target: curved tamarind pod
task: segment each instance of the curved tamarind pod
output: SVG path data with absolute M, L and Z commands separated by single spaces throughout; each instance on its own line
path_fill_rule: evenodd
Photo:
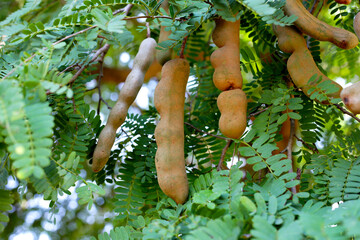
M 129 107 L 134 101 L 144 81 L 145 73 L 153 61 L 155 54 L 156 41 L 150 37 L 141 42 L 137 55 L 136 54 L 134 61 L 133 68 L 127 77 L 124 85 L 121 90 L 117 101 L 115 105 L 112 109 L 105 127 L 101 132 L 99 136 L 98 142 L 93 154 L 92 170 L 96 172 L 100 171 L 105 165 L 109 158 L 110 154 L 116 135 L 116 131 L 122 124 L 125 120 Z
M 184 145 L 184 112 L 185 92 L 190 70 L 189 64 L 186 59 L 176 58 L 165 63 L 162 69 L 162 77 L 155 90 L 154 97 L 154 105 L 160 114 L 161 118 L 155 129 L 155 138 L 158 147 L 155 158 L 155 163 L 157 171 L 158 182 L 160 187 L 165 194 L 173 199 L 176 203 L 180 204 L 184 203 L 188 195 L 188 184 L 185 166 Z
M 219 109 L 221 113 L 221 116 L 219 122 L 219 127 L 221 132 L 227 137 L 236 139 L 240 138 L 245 130 L 247 123 L 247 98 L 244 92 L 240 89 L 235 89 L 231 90 L 225 91 L 218 96 L 217 103 Z
M 351 0 L 335 0 L 335 2 L 337 2 L 339 4 L 343 4 L 347 5 L 351 3 Z
M 360 12 L 356 14 L 354 18 L 353 25 L 354 30 L 358 38 L 360 39 Z
M 226 45 L 233 44 L 237 46 L 239 46 L 239 36 L 240 20 L 238 20 L 234 22 L 227 21 L 222 19 L 223 18 L 219 18 L 215 20 L 216 26 L 212 34 L 212 39 L 216 46 L 220 48 Z
M 171 59 L 172 55 L 172 49 L 168 48 L 169 49 L 157 50 L 156 51 L 156 58 L 158 62 L 162 65 L 164 65 L 167 61 Z M 158 42 L 160 43 L 166 40 L 168 40 L 170 35 L 171 35 L 171 31 L 167 31 L 165 30 L 165 26 L 161 26 L 160 31 L 159 39 Z M 161 6 L 169 15 L 169 7 L 168 0 L 164 0 L 161 5 Z
M 216 87 L 220 90 L 224 91 L 229 89 L 242 88 L 243 79 L 242 78 L 240 68 L 239 40 L 239 34 L 240 20 L 233 22 L 226 21 L 220 18 L 215 20 L 216 26 L 214 30 L 212 35 L 213 41 L 219 48 L 212 53 L 210 59 L 211 63 L 215 70 L 213 77 L 213 81 Z
M 328 80 L 331 80 L 333 85 L 335 85 L 338 87 L 338 91 L 327 96 L 334 98 L 339 98 L 342 87 L 338 84 L 330 79 L 319 70 L 310 52 L 307 48 L 303 48 L 296 51 L 289 57 L 287 64 L 287 68 L 290 75 L 294 83 L 297 87 L 302 89 L 305 95 L 309 96 L 313 93 L 308 93 L 309 89 L 317 85 L 321 82 Z M 308 82 L 309 80 L 316 73 L 318 78 L 320 77 L 323 79 L 319 82 L 314 82 L 313 84 Z M 326 101 L 322 104 L 329 104 Z
M 357 82 L 350 86 L 345 88 L 341 91 L 340 96 L 342 99 L 347 108 L 353 113 L 356 114 L 360 114 L 360 82 Z
M 288 53 L 293 53 L 296 49 L 303 48 L 307 48 L 306 41 L 303 36 L 302 34 L 297 28 L 293 27 L 283 27 L 276 25 L 273 24 L 273 28 L 274 32 L 278 38 L 278 44 L 281 51 Z
M 286 27 L 274 26 L 274 31 L 278 38 L 279 46 L 281 50 L 288 53 L 293 53 L 290 57 L 287 62 L 287 68 L 290 75 L 294 83 L 297 87 L 302 89 L 306 96 L 310 96 L 308 90 L 319 83 L 315 83 L 312 85 L 308 83 L 309 79 L 315 74 L 317 74 L 317 76 L 322 78 L 321 82 L 326 80 L 331 80 L 319 70 L 310 52 L 307 47 L 306 42 L 302 37 L 302 33 L 298 31 L 293 27 Z M 330 97 L 339 98 L 342 87 L 338 84 L 332 80 L 332 84 L 336 85 L 340 89 L 336 92 L 328 95 Z M 323 104 L 328 104 L 328 102 L 324 101 Z
M 224 91 L 229 89 L 242 88 L 243 81 L 240 69 L 240 63 L 239 48 L 234 45 L 226 45 L 216 50 L 211 54 L 210 59 L 211 63 L 214 68 L 213 80 L 214 84 L 219 90 Z
M 318 40 L 323 41 L 327 41 L 331 42 L 337 46 L 344 49 L 350 49 L 355 47 L 359 44 L 356 35 L 346 30 L 334 27 L 329 25 L 313 16 L 302 4 L 301 0 L 286 0 L 286 3 L 284 7 L 284 10 L 287 15 L 295 15 L 299 17 L 295 22 L 295 24 L 299 29 L 302 32 Z

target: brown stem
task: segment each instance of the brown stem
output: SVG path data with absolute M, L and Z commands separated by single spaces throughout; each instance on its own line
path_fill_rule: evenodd
M 352 113 L 348 111 L 338 104 L 332 104 L 334 105 L 345 114 L 349 115 L 350 116 L 356 120 L 356 121 L 360 122 L 360 119 L 357 117 Z
M 151 33 L 150 26 L 149 22 L 146 22 L 147 32 L 147 38 L 150 38 L 151 37 Z
M 136 16 L 123 18 L 123 20 L 130 20 L 144 18 L 150 18 L 155 19 L 160 18 L 173 19 L 172 17 L 168 16 L 151 16 L 147 15 L 145 16 Z M 174 19 L 180 21 L 184 19 L 180 18 L 176 18 Z
M 316 147 L 316 145 L 313 146 L 315 147 L 312 147 L 308 144 L 302 139 L 295 135 L 294 136 L 295 138 L 308 148 L 314 152 L 319 153 L 319 151 Z
M 185 122 L 185 124 L 191 127 L 196 130 L 196 131 L 201 132 L 207 135 L 212 136 L 216 138 L 222 139 L 225 140 L 229 140 L 228 138 L 212 134 L 198 128 L 187 122 Z
M 313 15 L 314 15 L 314 12 L 317 7 L 319 3 L 319 0 L 315 0 L 312 7 L 311 8 L 309 12 Z
M 292 153 L 293 141 L 295 130 L 295 123 L 294 119 L 290 119 L 290 134 L 288 143 L 287 147 L 287 151 L 288 157 L 287 157 L 291 162 L 291 167 L 289 171 L 289 173 L 293 172 L 293 160 Z M 296 188 L 294 185 L 291 189 L 292 193 L 295 194 L 297 193 Z
M 187 35 L 186 37 L 184 37 L 181 48 L 180 53 L 180 58 L 184 58 L 184 52 L 186 44 L 188 37 Z
M 97 109 L 97 113 L 99 116 L 100 112 L 101 102 L 103 99 L 102 100 L 101 89 L 101 81 L 103 77 L 103 65 L 104 53 L 102 53 L 100 59 L 99 57 L 99 61 L 98 61 L 100 65 L 99 68 L 100 68 L 99 71 L 98 79 L 97 84 L 98 92 L 99 96 L 99 100 Z
M 99 56 L 101 54 L 106 54 L 110 46 L 109 44 L 106 44 L 96 52 L 90 61 L 86 64 L 84 64 L 72 78 L 69 82 L 68 84 L 70 84 L 74 82 L 80 75 L 90 63 L 94 62 Z
M 126 16 L 127 14 L 128 16 L 128 14 L 133 6 L 133 4 L 129 4 L 123 8 L 117 10 L 113 12 L 113 15 L 115 15 L 121 12 L 124 12 Z
M 257 112 L 250 114 L 249 115 L 247 118 L 250 119 L 250 118 L 260 114 L 266 111 L 266 109 L 267 111 L 270 106 L 267 107 Z
M 223 149 L 221 155 L 221 157 L 217 166 L 217 171 L 223 170 L 222 169 L 222 167 L 225 157 L 227 151 L 231 145 L 233 141 L 233 139 L 232 141 L 231 139 L 227 141 L 227 143 Z

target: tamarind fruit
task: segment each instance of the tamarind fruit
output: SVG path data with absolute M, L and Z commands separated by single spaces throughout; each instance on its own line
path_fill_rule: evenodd
M 217 104 L 220 111 L 221 115 L 219 122 L 219 127 L 221 132 L 227 137 L 236 139 L 240 137 L 243 133 L 245 131 L 247 120 L 246 112 L 247 108 L 247 98 L 244 92 L 240 89 L 233 89 L 220 93 L 217 100 Z
M 308 93 L 308 90 L 313 87 L 322 82 L 330 79 L 320 71 L 315 62 L 310 52 L 307 47 L 306 42 L 302 35 L 298 30 L 293 27 L 285 27 L 277 26 L 273 25 L 273 29 L 278 38 L 279 46 L 280 50 L 288 53 L 292 53 L 287 62 L 287 68 L 290 75 L 294 83 L 297 87 L 302 89 L 305 95 L 309 96 L 313 93 Z M 328 94 L 328 97 L 333 98 L 339 98 L 342 87 L 334 81 L 331 81 L 331 84 L 335 85 L 338 89 L 336 93 Z M 318 78 L 321 77 L 321 82 L 308 83 L 309 79 L 316 74 Z M 324 100 L 323 104 L 328 104 L 328 102 Z
M 337 2 L 339 4 L 343 4 L 347 5 L 351 3 L 351 0 L 335 0 L 335 2 Z
M 226 21 L 220 18 L 215 20 L 216 26 L 213 32 L 212 37 L 214 43 L 219 48 L 212 53 L 210 57 L 211 63 L 215 70 L 213 77 L 213 81 L 215 85 L 219 90 L 224 91 L 229 89 L 242 88 L 243 79 L 242 78 L 240 68 L 239 41 L 239 34 L 240 20 L 233 22 Z
M 137 55 L 136 54 L 134 61 L 133 68 L 127 77 L 123 86 L 119 94 L 118 100 L 112 109 L 106 124 L 99 136 L 98 142 L 93 154 L 92 169 L 95 172 L 100 171 L 105 165 L 109 158 L 111 150 L 115 140 L 116 135 L 116 131 L 122 124 L 125 120 L 129 107 L 134 101 L 144 81 L 145 73 L 154 60 L 155 53 L 156 41 L 150 37 L 141 42 Z
M 239 38 L 240 20 L 233 22 L 226 21 L 221 18 L 215 20 L 216 25 L 212 34 L 212 38 L 215 45 L 219 48 L 212 53 L 210 57 L 210 61 L 215 70 L 213 77 L 213 81 L 215 85 L 219 90 L 224 91 L 229 89 L 240 88 L 242 87 L 242 82 L 243 82 L 240 70 Z
M 355 114 L 359 114 L 360 112 L 360 92 L 359 94 L 360 88 L 360 82 L 358 82 L 346 88 L 345 88 L 341 91 L 340 96 L 342 99 L 347 108 L 353 113 Z
M 320 20 L 314 16 L 305 8 L 300 0 L 286 0 L 286 3 L 284 7 L 284 10 L 287 15 L 296 15 L 298 18 L 294 23 L 299 30 L 304 33 L 318 40 L 323 41 L 328 41 L 343 49 L 350 49 L 356 47 L 358 44 L 358 39 L 356 35 L 344 29 L 338 28 L 331 26 Z
M 218 48 L 211 54 L 210 59 L 211 63 L 214 68 L 213 80 L 214 84 L 219 90 L 223 91 L 218 97 L 217 104 L 221 114 L 219 121 L 219 129 L 226 137 L 239 139 L 245 130 L 247 122 L 246 114 L 247 110 L 247 99 L 245 93 L 241 90 L 243 81 L 240 69 L 239 41 L 239 36 L 240 20 L 233 22 L 226 21 L 221 18 L 215 20 L 216 25 L 212 35 L 213 41 Z
M 173 199 L 176 203 L 180 204 L 184 203 L 188 195 L 188 184 L 185 166 L 184 147 L 184 112 L 185 92 L 190 70 L 189 64 L 186 59 L 176 58 L 165 63 L 162 69 L 162 77 L 155 90 L 154 97 L 154 104 L 161 118 L 155 129 L 155 138 L 158 147 L 155 158 L 155 163 L 157 171 L 158 182 L 160 187 L 165 194 Z
M 353 25 L 354 30 L 358 38 L 360 39 L 360 12 L 358 12 L 355 16 L 354 18 Z
M 171 59 L 172 53 L 172 49 L 168 48 L 169 49 L 156 50 L 156 58 L 158 62 L 162 65 L 164 65 L 167 61 Z M 165 26 L 161 26 L 160 31 L 159 38 L 158 42 L 160 43 L 166 40 L 168 40 L 170 35 L 171 35 L 171 31 L 166 31 L 165 28 L 166 28 Z M 168 0 L 164 0 L 161 4 L 160 6 L 169 14 L 169 7 Z

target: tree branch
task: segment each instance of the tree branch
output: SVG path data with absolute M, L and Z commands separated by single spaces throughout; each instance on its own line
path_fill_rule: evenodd
M 180 58 L 184 58 L 184 52 L 186 44 L 188 37 L 187 35 L 186 37 L 184 37 L 181 48 L 180 52 L 179 56 L 180 54 Z
M 95 25 L 90 27 L 89 27 L 80 31 L 69 35 L 53 43 L 52 46 L 54 46 L 70 38 L 88 31 L 97 27 L 97 25 Z M 28 57 L 24 62 L 22 62 L 17 66 L 11 70 L 8 74 L 4 76 L 3 80 L 4 80 L 9 76 L 16 71 L 17 68 L 30 61 L 39 53 L 37 52 Z M 133 5 L 132 4 L 128 4 L 127 6 L 123 8 L 118 10 L 113 13 L 114 15 L 120 12 L 124 12 L 126 16 L 127 15 Z M 41 49 L 44 51 L 48 49 L 46 46 L 45 48 Z
M 360 119 L 357 117 L 352 113 L 348 111 L 338 104 L 332 104 L 334 105 L 341 111 L 345 114 L 349 115 L 350 116 L 356 120 L 356 121 L 360 122 Z
M 267 107 L 257 112 L 250 114 L 249 115 L 247 118 L 250 119 L 250 118 L 260 114 L 266 111 L 266 109 L 267 111 L 270 106 Z
M 319 153 L 319 151 L 316 147 L 314 144 L 314 147 L 312 147 L 309 145 L 302 139 L 295 135 L 294 136 L 295 138 L 308 148 L 314 152 Z
M 117 10 L 113 12 L 113 15 L 115 15 L 121 12 L 124 12 L 126 16 L 127 14 L 128 16 L 128 14 L 133 6 L 133 4 L 129 4 L 123 8 Z
M 99 56 L 101 54 L 106 54 L 110 46 L 109 44 L 106 44 L 96 52 L 90 61 L 86 64 L 84 64 L 72 78 L 69 82 L 68 84 L 70 84 L 74 82 L 80 75 L 90 63 L 94 62 Z
M 292 153 L 293 141 L 295 130 L 295 123 L 294 119 L 290 119 L 290 134 L 288 143 L 287 148 L 287 153 L 288 157 L 287 157 L 291 162 L 291 168 L 289 169 L 289 173 L 293 172 L 293 160 Z M 296 187 L 295 186 L 291 187 L 292 194 L 296 194 Z
M 214 136 L 213 137 L 225 140 L 229 140 L 228 138 L 212 134 L 198 128 L 187 122 L 185 122 L 185 124 L 191 127 L 197 131 L 205 134 L 210 136 Z
M 221 155 L 221 157 L 217 166 L 217 171 L 223 170 L 222 169 L 222 168 L 225 157 L 227 151 L 233 142 L 233 140 L 231 139 L 227 141 L 227 143 L 223 149 Z

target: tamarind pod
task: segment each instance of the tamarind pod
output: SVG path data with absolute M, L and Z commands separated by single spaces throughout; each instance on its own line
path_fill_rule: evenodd
M 247 99 L 245 93 L 240 89 L 235 89 L 231 90 L 225 91 L 218 96 L 217 103 L 219 109 L 221 113 L 221 116 L 219 122 L 219 126 L 220 130 L 224 136 L 231 138 L 237 139 L 241 137 L 241 136 L 245 130 L 247 123 Z
M 169 61 L 164 64 L 162 71 L 162 77 L 155 90 L 154 97 L 154 104 L 159 113 L 161 118 L 155 129 L 155 138 L 158 147 L 155 158 L 155 163 L 157 171 L 158 182 L 160 187 L 165 194 L 173 199 L 176 203 L 180 204 L 184 203 L 188 195 L 188 184 L 185 166 L 184 147 L 184 112 L 185 92 L 190 70 L 189 63 L 184 59 L 178 58 Z
M 335 2 L 337 2 L 339 4 L 343 4 L 347 5 L 351 3 L 351 0 L 335 0 Z
M 242 83 L 243 81 L 240 69 L 239 41 L 239 36 L 240 20 L 233 22 L 226 21 L 220 18 L 215 20 L 216 25 L 212 35 L 213 41 L 219 48 L 212 53 L 210 59 L 211 63 L 215 70 L 213 77 L 213 81 L 216 87 L 220 90 L 224 91 L 229 89 L 242 88 Z
M 104 167 L 108 160 L 110 155 L 111 149 L 114 143 L 116 135 L 116 130 L 124 123 L 129 107 L 134 101 L 144 81 L 145 73 L 153 61 L 155 54 L 156 41 L 150 37 L 141 42 L 137 55 L 136 54 L 134 61 L 133 68 L 127 77 L 123 86 L 119 94 L 118 100 L 110 112 L 108 120 L 104 128 L 101 132 L 99 136 L 98 142 L 93 154 L 92 169 L 94 172 L 98 172 Z
M 356 14 L 354 18 L 353 24 L 354 30 L 358 38 L 360 39 L 360 12 Z
M 216 50 L 211 54 L 210 59 L 211 63 L 215 70 L 213 76 L 213 80 L 214 84 L 219 90 L 224 91 L 229 89 L 242 88 L 243 79 L 241 73 L 240 67 L 240 63 L 239 48 L 234 45 L 226 45 Z
M 216 46 L 220 48 L 226 45 L 233 44 L 238 47 L 239 45 L 239 36 L 240 20 L 238 20 L 234 22 L 227 21 L 222 19 L 223 18 L 219 18 L 215 19 L 216 26 L 212 34 L 212 39 Z
M 319 70 L 310 52 L 307 48 L 303 48 L 295 51 L 289 58 L 287 62 L 287 68 L 290 75 L 295 85 L 299 88 L 301 88 L 305 95 L 309 96 L 312 94 L 307 91 L 312 87 L 316 86 L 319 83 L 308 83 L 309 79 L 315 74 L 317 74 L 317 76 L 322 78 L 321 82 L 327 80 L 331 80 Z M 327 96 L 334 98 L 339 98 L 342 87 L 338 84 L 333 81 L 330 83 L 338 87 L 338 91 Z M 328 104 L 328 102 L 324 101 L 323 104 Z
M 169 48 L 165 50 L 156 50 L 156 58 L 158 62 L 162 65 L 164 65 L 167 61 L 171 59 L 172 55 L 172 49 Z M 171 36 L 171 31 L 166 31 L 165 28 L 166 28 L 165 26 L 161 26 L 160 31 L 159 38 L 158 42 L 160 43 L 169 39 L 170 34 Z M 160 6 L 169 14 L 169 7 L 168 0 L 164 0 Z
M 353 113 L 355 114 L 359 114 L 360 112 L 360 82 L 357 82 L 350 86 L 345 88 L 341 91 L 340 96 L 342 99 L 347 108 Z
M 275 34 L 278 38 L 278 44 L 281 51 L 288 53 L 293 53 L 296 49 L 303 48 L 307 48 L 307 45 L 305 40 L 300 31 L 295 27 L 282 27 L 278 25 L 273 24 L 273 30 Z
M 344 49 L 350 49 L 356 47 L 358 44 L 358 40 L 355 34 L 343 29 L 334 27 L 329 25 L 313 16 L 302 4 L 301 0 L 286 0 L 286 3 L 284 7 L 284 10 L 287 15 L 295 15 L 299 17 L 294 23 L 300 30 L 302 32 L 318 40 L 323 41 L 327 41 L 331 42 L 337 46 Z

